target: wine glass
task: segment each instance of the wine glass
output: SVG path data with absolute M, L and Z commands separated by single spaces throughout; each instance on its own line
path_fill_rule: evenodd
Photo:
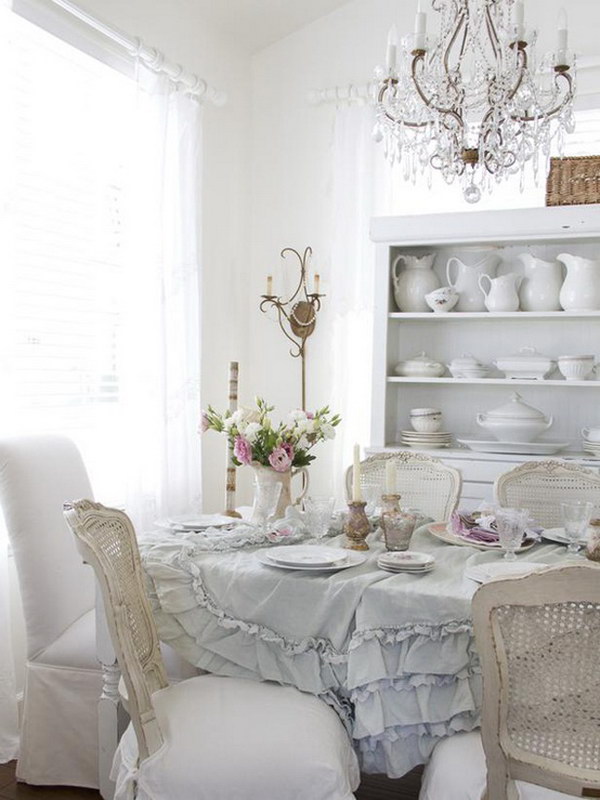
M 361 487 L 365 502 L 366 501 L 365 512 L 368 517 L 371 517 L 375 515 L 377 508 L 380 504 L 381 492 L 381 483 L 375 478 L 362 479 L 361 483 Z
M 496 512 L 496 522 L 500 545 L 504 551 L 504 558 L 507 562 L 516 560 L 516 551 L 521 545 L 529 516 L 528 511 L 522 509 L 500 508 Z
M 310 532 L 315 538 L 320 539 L 324 537 L 328 533 L 335 504 L 335 497 L 322 497 L 308 496 L 304 502 L 304 507 L 306 524 Z
M 561 512 L 565 534 L 569 542 L 567 552 L 573 555 L 577 555 L 588 528 L 593 509 L 593 503 L 585 501 L 571 501 L 567 502 L 561 502 Z

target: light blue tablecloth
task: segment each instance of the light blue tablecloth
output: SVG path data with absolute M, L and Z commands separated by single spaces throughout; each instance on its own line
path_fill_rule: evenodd
M 227 552 L 203 552 L 197 534 L 155 533 L 140 540 L 141 553 L 160 636 L 194 664 L 212 673 L 292 684 L 305 691 L 320 695 L 338 711 L 356 742 L 363 770 L 398 777 L 427 760 L 438 739 L 457 731 L 468 731 L 477 726 L 481 689 L 478 661 L 473 642 L 470 615 L 471 598 L 478 585 L 463 576 L 466 565 L 501 559 L 501 554 L 449 545 L 433 538 L 424 525 L 414 533 L 410 549 L 431 553 L 437 559 L 433 572 L 424 575 L 390 574 L 377 569 L 376 558 L 384 549 L 377 534 L 371 535 L 367 561 L 361 566 L 335 573 L 310 573 L 265 567 L 256 557 L 254 547 Z M 560 545 L 540 544 L 519 558 L 552 564 L 566 561 L 566 549 Z M 341 543 L 341 536 L 327 543 Z

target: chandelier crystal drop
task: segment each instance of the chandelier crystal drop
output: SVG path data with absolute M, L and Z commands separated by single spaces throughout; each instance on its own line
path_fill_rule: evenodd
M 475 203 L 498 182 L 512 174 L 521 173 L 520 187 L 523 191 L 526 163 L 531 162 L 535 179 L 548 171 L 551 142 L 557 136 L 560 153 L 564 133 L 573 131 L 574 58 L 567 50 L 567 25 L 564 11 L 559 15 L 556 51 L 538 59 L 535 50 L 536 35 L 524 28 L 524 0 L 432 0 L 431 7 L 439 16 L 439 34 L 429 39 L 426 34 L 427 18 L 419 0 L 414 33 L 399 41 L 394 28 L 389 34 L 387 52 L 387 66 L 376 70 L 377 90 L 376 119 L 373 137 L 383 143 L 388 160 L 402 163 L 404 177 L 415 181 L 418 176 L 437 169 L 447 183 L 460 182 L 466 201 Z

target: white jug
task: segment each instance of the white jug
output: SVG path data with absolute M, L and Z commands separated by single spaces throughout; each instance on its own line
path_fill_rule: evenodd
M 466 264 L 460 259 L 453 256 L 448 260 L 446 271 L 448 284 L 452 286 L 459 295 L 459 300 L 453 311 L 470 312 L 485 311 L 485 298 L 478 282 L 479 277 L 484 274 L 494 276 L 501 258 L 494 252 L 495 248 L 484 247 L 471 249 L 463 258 L 467 257 L 475 262 L 471 264 Z M 454 282 L 451 276 L 451 268 L 454 263 L 458 267 Z
M 562 309 L 572 311 L 581 311 L 600 310 L 600 260 L 593 260 L 569 254 L 564 253 L 557 256 L 557 260 L 566 265 L 567 275 L 560 291 L 559 299 Z
M 559 311 L 561 308 L 559 296 L 563 281 L 561 265 L 556 261 L 546 261 L 527 253 L 523 253 L 516 256 L 523 263 L 525 272 L 519 293 L 521 310 L 526 311 Z
M 519 300 L 518 291 L 522 278 L 521 276 L 515 273 L 510 273 L 493 278 L 486 274 L 480 275 L 478 281 L 479 286 L 485 297 L 485 306 L 489 312 L 513 312 L 519 310 Z M 489 288 L 487 292 L 484 287 L 484 283 L 487 279 L 489 283 Z
M 440 280 L 432 268 L 435 258 L 435 254 L 427 254 L 420 256 L 401 254 L 394 259 L 392 266 L 392 272 L 395 301 L 401 312 L 431 312 L 431 308 L 426 304 L 425 295 L 440 287 Z M 398 267 L 402 261 L 405 269 L 399 271 Z

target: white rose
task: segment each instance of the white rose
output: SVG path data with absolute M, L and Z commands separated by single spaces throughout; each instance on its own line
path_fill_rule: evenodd
M 224 429 L 226 432 L 230 432 L 235 423 L 235 422 L 232 415 L 231 417 L 227 417 L 223 422 Z
M 305 417 L 304 418 L 300 418 L 296 420 L 296 432 L 301 433 L 308 432 L 313 422 Z
M 305 435 L 301 435 L 296 444 L 296 449 L 305 450 L 310 446 L 310 443 L 308 439 Z
M 249 424 L 248 422 L 243 419 L 241 419 L 237 424 L 237 428 L 239 433 L 243 435 L 244 435 L 246 431 Z
M 252 444 L 256 439 L 261 430 L 261 425 L 256 422 L 252 422 L 247 425 L 245 432 L 245 436 L 248 441 Z
M 336 434 L 335 433 L 335 427 L 329 423 L 321 423 L 321 431 L 325 439 L 334 439 Z
M 232 424 L 238 426 L 241 421 L 242 421 L 243 417 L 243 409 L 239 409 L 234 412 L 233 413 L 229 419 L 231 420 Z
M 300 409 L 297 409 L 290 412 L 289 418 L 292 423 L 303 420 L 306 420 L 306 412 Z

